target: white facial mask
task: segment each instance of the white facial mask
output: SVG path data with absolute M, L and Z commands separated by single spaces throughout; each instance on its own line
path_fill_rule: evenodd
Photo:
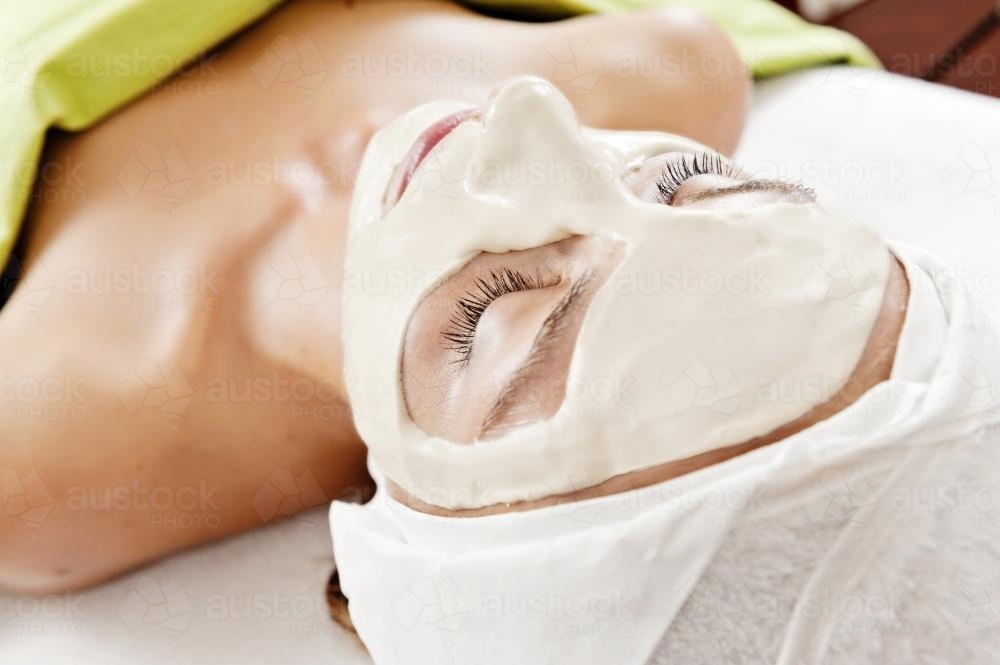
M 889 251 L 873 232 L 814 204 L 780 203 L 720 214 L 636 200 L 621 179 L 644 159 L 671 151 L 700 152 L 703 147 L 669 134 L 581 131 L 569 102 L 549 83 L 525 77 L 498 89 L 480 120 L 463 123 L 434 148 L 395 207 L 383 216 L 382 203 L 394 167 L 424 128 L 462 106 L 437 103 L 414 110 L 376 135 L 365 156 L 352 205 L 346 271 L 362 288 L 345 290 L 345 365 L 355 423 L 382 473 L 416 498 L 447 508 L 468 508 L 534 499 L 576 490 L 628 472 L 684 458 L 763 435 L 825 401 L 842 386 L 856 366 L 878 314 L 889 273 Z M 463 445 L 427 435 L 409 417 L 400 385 L 400 359 L 409 318 L 425 294 L 481 251 L 502 252 L 536 247 L 574 235 L 598 235 L 622 242 L 625 257 L 593 299 L 583 321 L 570 366 L 565 400 L 555 416 L 489 440 Z M 364 284 L 393 275 L 406 275 L 406 289 L 364 288 Z M 796 398 L 761 399 L 755 393 L 765 384 Z M 668 276 L 689 276 L 675 285 Z
M 768 662 L 783 665 L 862 662 L 872 654 L 879 663 L 904 663 L 914 653 L 941 653 L 943 634 L 951 653 L 982 655 L 968 662 L 995 662 L 996 638 L 985 623 L 971 633 L 986 607 L 955 591 L 956 586 L 996 568 L 997 507 L 980 492 L 996 486 L 995 438 L 982 439 L 981 430 L 1000 420 L 1000 324 L 989 321 L 967 297 L 935 289 L 954 273 L 921 252 L 894 245 L 906 269 L 911 295 L 890 381 L 879 384 L 839 414 L 779 442 L 665 482 L 622 493 L 540 509 L 471 518 L 438 517 L 413 511 L 388 496 L 375 464 L 379 493 L 365 506 L 334 502 L 330 515 L 335 558 L 354 625 L 377 665 L 408 665 L 413 663 L 635 665 L 670 663 Z M 936 488 L 945 488 L 952 501 L 925 500 Z M 956 494 L 975 505 L 955 503 Z

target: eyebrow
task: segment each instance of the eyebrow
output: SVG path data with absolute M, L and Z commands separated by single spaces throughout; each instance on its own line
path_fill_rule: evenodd
M 496 428 L 497 424 L 515 412 L 518 405 L 515 399 L 521 387 L 529 381 L 537 367 L 546 363 L 548 353 L 560 340 L 564 333 L 569 316 L 576 308 L 596 275 L 595 270 L 590 270 L 575 279 L 567 292 L 555 305 L 543 322 L 533 341 L 526 359 L 511 375 L 504 385 L 487 413 L 475 439 L 479 439 Z
M 684 205 L 720 196 L 741 193 L 760 192 L 778 194 L 790 202 L 799 203 L 812 202 L 816 200 L 816 195 L 813 189 L 798 183 L 775 179 L 757 178 L 744 181 L 734 185 L 712 188 L 703 190 L 683 199 Z

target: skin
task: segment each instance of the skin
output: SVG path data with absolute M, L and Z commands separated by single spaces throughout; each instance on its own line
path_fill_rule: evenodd
M 205 77 L 215 86 L 162 86 L 82 134 L 51 136 L 44 161 L 77 165 L 82 199 L 65 195 L 73 183 L 49 180 L 38 185 L 26 223 L 25 278 L 0 316 L 0 368 L 14 386 L 63 381 L 72 386 L 46 401 L 21 397 L 6 387 L 0 410 L 5 432 L 0 465 L 24 477 L 34 470 L 53 503 L 37 530 L 13 515 L 0 519 L 0 586 L 38 594 L 93 584 L 169 552 L 260 525 L 275 515 L 255 499 L 276 472 L 314 479 L 325 500 L 368 492 L 363 448 L 351 421 L 342 374 L 340 295 L 346 214 L 355 168 L 372 133 L 402 112 L 443 96 L 482 105 L 491 87 L 518 73 L 540 73 L 532 63 L 553 36 L 553 25 L 513 23 L 486 18 L 444 2 L 298 2 L 287 5 L 225 46 L 206 72 L 192 71 L 190 81 Z M 734 65 L 737 55 L 713 23 L 688 12 L 660 10 L 621 15 L 580 17 L 558 25 L 558 34 L 592 49 L 600 75 L 582 88 L 555 81 L 577 107 L 583 124 L 612 129 L 649 129 L 682 134 L 728 153 L 735 147 L 744 119 L 749 78 L 737 65 L 708 77 L 696 66 L 674 73 L 633 74 L 617 66 L 623 53 L 650 62 L 711 57 Z M 253 67 L 279 36 L 314 45 L 329 70 L 310 95 L 286 81 L 264 86 Z M 278 252 L 312 259 L 326 288 L 308 309 L 289 299 L 266 300 L 253 286 Z M 468 56 L 478 50 L 491 55 L 488 66 L 470 74 L 433 77 L 411 69 L 401 76 L 353 75 L 345 65 L 409 51 L 425 58 Z M 190 186 L 170 199 L 159 187 L 130 190 L 136 171 L 127 167 L 145 143 L 158 155 L 174 146 L 193 175 Z M 135 372 L 151 365 L 184 378 L 170 384 L 174 418 L 132 388 Z M 43 307 L 34 310 L 19 304 L 28 283 L 39 280 L 53 285 Z M 82 407 L 83 417 L 34 417 L 31 408 Z M 274 173 L 274 164 L 314 169 L 320 177 L 286 178 Z M 176 288 L 150 289 L 147 283 L 156 272 L 167 275 Z M 94 504 L 109 492 L 129 500 L 100 510 Z M 152 508 L 140 498 L 156 491 L 170 499 Z M 265 388 L 247 400 L 248 384 Z M 309 390 L 289 398 L 293 384 Z

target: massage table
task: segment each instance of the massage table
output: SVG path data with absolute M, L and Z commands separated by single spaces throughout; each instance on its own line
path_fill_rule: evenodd
M 983 289 L 980 306 L 1000 312 L 1000 101 L 891 74 L 838 66 L 804 71 L 759 82 L 738 161 L 761 175 L 800 179 L 815 186 L 821 199 L 864 218 L 886 236 L 925 246 L 959 267 L 958 278 Z M 0 594 L 0 661 L 5 665 L 132 665 L 136 663 L 208 665 L 324 664 L 350 665 L 370 663 L 355 638 L 329 620 L 324 601 L 325 586 L 333 566 L 325 509 L 320 507 L 286 521 L 176 555 L 82 593 L 54 596 L 40 603 L 30 598 Z

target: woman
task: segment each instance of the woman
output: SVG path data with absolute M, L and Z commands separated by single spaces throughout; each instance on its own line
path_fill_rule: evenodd
M 53 504 L 36 532 L 14 518 L 3 521 L 0 584 L 20 590 L 41 591 L 90 585 L 164 553 L 248 528 L 302 505 L 366 491 L 365 450 L 350 417 L 342 368 L 340 300 L 348 206 L 357 166 L 372 134 L 408 109 L 443 97 L 480 107 L 497 83 L 526 72 L 550 76 L 578 110 L 583 124 L 611 129 L 649 129 L 681 134 L 726 153 L 737 144 L 750 82 L 729 42 L 711 22 L 687 11 L 658 11 L 577 18 L 557 25 L 520 24 L 485 18 L 447 3 L 364 2 L 347 5 L 299 2 L 277 12 L 190 73 L 215 85 L 185 86 L 182 76 L 83 134 L 52 136 L 44 166 L 63 165 L 65 176 L 41 178 L 20 244 L 6 274 L 19 282 L 0 316 L 6 438 L 2 464 L 20 479 L 33 475 Z M 544 56 L 563 43 L 583 50 L 594 63 L 590 78 L 562 77 Z M 301 479 L 308 498 L 277 506 L 273 487 L 284 478 Z M 695 63 L 665 77 L 660 68 L 621 68 L 624 55 L 631 62 Z M 407 55 L 402 73 L 386 58 Z M 281 66 L 298 58 L 298 69 Z
M 361 168 L 351 209 L 346 275 L 365 277 L 405 267 L 414 280 L 406 290 L 364 289 L 345 292 L 345 358 L 355 422 L 368 446 L 381 493 L 365 507 L 334 504 L 331 519 L 337 565 L 355 624 L 377 663 L 403 662 L 415 652 L 424 660 L 545 661 L 545 655 L 576 653 L 575 662 L 642 662 L 669 622 L 640 591 L 632 632 L 611 636 L 591 631 L 597 614 L 590 607 L 568 620 L 565 610 L 512 617 L 507 597 L 548 591 L 558 599 L 597 593 L 605 601 L 624 589 L 654 587 L 671 550 L 685 541 L 668 528 L 643 523 L 643 510 L 624 510 L 609 526 L 561 531 L 544 508 L 594 502 L 605 510 L 646 490 L 652 493 L 651 515 L 670 514 L 655 498 L 670 479 L 703 469 L 750 465 L 748 454 L 834 416 L 891 375 L 908 304 L 907 272 L 875 233 L 818 206 L 809 190 L 795 184 L 753 178 L 710 150 L 672 134 L 582 130 L 568 101 L 546 81 L 521 77 L 498 87 L 484 108 L 429 103 L 393 122 L 372 140 Z M 453 586 L 463 630 L 449 638 L 388 618 L 415 579 Z M 831 255 L 847 256 L 867 267 L 869 280 L 855 285 L 865 297 L 849 300 L 810 288 L 810 275 Z M 707 543 L 685 559 L 685 568 L 714 549 Z M 778 385 L 783 397 L 768 400 L 759 386 Z M 817 388 L 787 396 L 785 387 L 815 383 Z M 752 294 L 752 305 L 732 306 Z
M 36 516 L 35 535 L 18 522 L 4 521 L 3 583 L 34 590 L 89 584 L 159 554 L 347 493 L 365 495 L 362 438 L 380 491 L 364 506 L 335 502 L 331 515 L 336 560 L 352 623 L 376 662 L 558 662 L 638 664 L 673 662 L 888 662 L 930 652 L 942 662 L 997 662 L 995 635 L 966 623 L 940 631 L 983 588 L 965 582 L 996 565 L 996 510 L 907 509 L 889 498 L 931 482 L 944 487 L 995 487 L 990 406 L 980 380 L 957 382 L 964 361 L 1000 368 L 996 328 L 957 296 L 937 292 L 938 264 L 917 250 L 888 246 L 872 232 L 818 205 L 808 188 L 745 174 L 723 156 L 739 136 L 747 82 L 740 67 L 699 67 L 637 81 L 625 61 L 734 62 L 734 52 L 713 26 L 689 15 L 658 12 L 566 22 L 564 40 L 550 45 L 551 26 L 518 26 L 476 17 L 447 5 L 365 4 L 349 8 L 295 4 L 245 36 L 210 64 L 219 85 L 200 93 L 170 85 L 82 136 L 54 143 L 48 164 L 65 164 L 86 184 L 84 202 L 59 203 L 60 183 L 42 183 L 22 255 L 37 257 L 0 317 L 9 443 L 4 449 L 5 513 Z M 519 77 L 541 63 L 580 61 L 592 51 L 600 76 Z M 294 79 L 309 97 L 260 92 Z M 319 62 L 339 64 L 326 87 Z M 458 79 L 432 78 L 443 60 Z
M 436 662 L 656 665 L 662 663 L 894 663 L 921 653 L 934 662 L 995 662 L 997 652 L 988 582 L 973 578 L 1000 563 L 998 506 L 987 499 L 997 481 L 998 402 L 990 375 L 1000 368 L 1000 327 L 967 296 L 944 287 L 948 269 L 919 249 L 882 241 L 875 232 L 822 206 L 802 185 L 752 177 L 704 145 L 667 133 L 595 130 L 581 126 L 571 104 L 550 82 L 519 77 L 496 88 L 484 106 L 431 102 L 400 117 L 372 138 L 360 169 L 350 212 L 345 274 L 369 287 L 344 290 L 344 359 L 355 425 L 368 447 L 378 493 L 365 505 L 334 502 L 330 520 L 338 577 L 351 623 L 378 665 Z M 410 276 L 405 288 L 390 288 L 370 278 L 395 272 Z M 917 502 L 931 488 L 936 500 Z

